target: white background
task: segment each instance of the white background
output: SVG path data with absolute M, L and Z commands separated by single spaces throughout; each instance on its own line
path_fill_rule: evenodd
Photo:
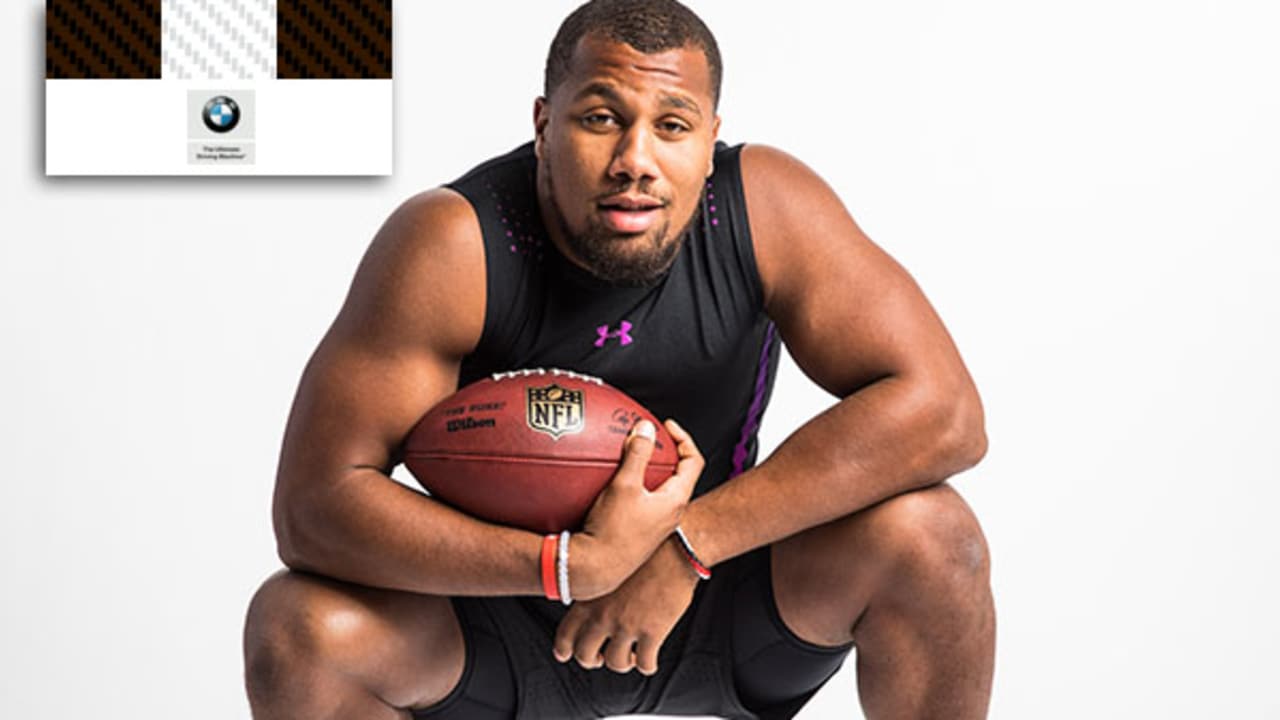
M 1280 165 L 1277 10 L 1265 0 L 901 3 L 723 2 L 695 2 L 720 39 L 726 61 L 723 138 L 770 143 L 794 153 L 828 178 L 866 230 L 914 273 L 947 321 L 986 399 L 992 452 L 982 466 L 955 481 L 982 518 L 992 547 L 1000 629 L 994 718 L 1278 718 L 1280 532 L 1273 521 L 1280 498 L 1280 340 Z M 572 2 L 396 3 L 396 175 L 381 180 L 151 179 L 46 180 L 42 175 L 42 5 L 4 3 L 3 34 L 3 231 L 0 235 L 0 584 L 0 716 L 7 718 L 245 718 L 239 639 L 245 605 L 258 583 L 276 568 L 268 503 L 279 441 L 301 367 L 337 310 L 368 238 L 398 202 L 528 138 L 546 45 Z M 829 401 L 785 367 L 763 428 L 770 447 Z M 855 716 L 854 676 L 846 669 L 800 716 L 807 720 Z

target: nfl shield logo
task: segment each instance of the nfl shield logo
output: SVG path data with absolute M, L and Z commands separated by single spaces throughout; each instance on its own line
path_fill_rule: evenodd
M 582 391 L 566 389 L 554 383 L 544 387 L 530 387 L 526 388 L 527 406 L 527 420 L 529 427 L 536 431 L 543 432 L 558 440 L 562 435 L 580 432 L 584 426 L 584 400 Z

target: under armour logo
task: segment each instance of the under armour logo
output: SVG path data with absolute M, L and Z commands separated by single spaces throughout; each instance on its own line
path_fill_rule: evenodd
M 619 339 L 620 345 L 625 346 L 632 343 L 633 339 L 629 333 L 633 326 L 630 322 L 623 320 L 618 331 L 611 331 L 609 325 L 602 325 L 597 328 L 598 339 L 594 343 L 595 347 L 600 348 L 605 346 L 609 339 L 614 338 Z

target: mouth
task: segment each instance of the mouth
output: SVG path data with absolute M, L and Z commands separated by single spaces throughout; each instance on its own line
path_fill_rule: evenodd
M 638 195 L 613 195 L 600 200 L 597 205 L 606 226 L 614 232 L 621 234 L 638 234 L 648 231 L 658 221 L 659 215 L 665 206 L 665 202 L 648 196 Z

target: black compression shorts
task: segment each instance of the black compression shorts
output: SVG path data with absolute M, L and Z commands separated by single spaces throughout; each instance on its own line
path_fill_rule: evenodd
M 440 703 L 412 713 L 415 720 L 580 720 L 630 714 L 709 715 L 732 719 L 780 720 L 793 717 L 810 697 L 839 669 L 853 644 L 824 648 L 799 639 L 782 622 L 773 597 L 768 546 L 721 564 L 710 581 L 699 583 L 690 607 L 660 649 L 658 674 L 648 678 L 635 671 L 620 675 L 606 668 L 583 670 L 575 661 L 556 663 L 551 650 L 555 631 L 566 609 L 557 602 L 527 597 L 485 598 L 453 598 L 453 606 L 463 630 L 466 648 L 465 668 L 459 685 Z

